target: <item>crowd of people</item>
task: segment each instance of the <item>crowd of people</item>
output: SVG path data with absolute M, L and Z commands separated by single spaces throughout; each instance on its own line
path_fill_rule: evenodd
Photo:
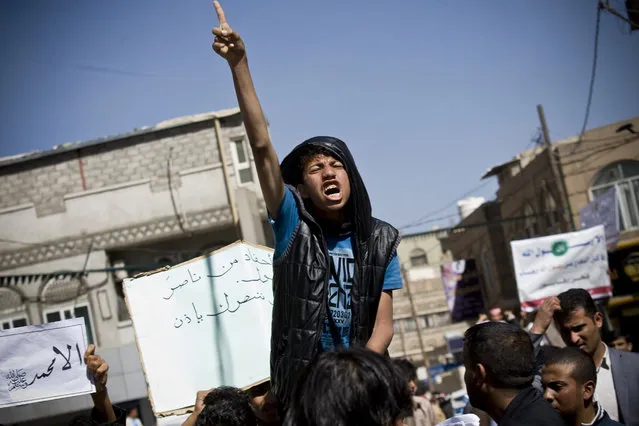
M 387 351 L 393 335 L 392 291 L 403 286 L 396 250 L 400 239 L 398 229 L 373 217 L 367 191 L 346 143 L 334 137 L 314 137 L 299 145 L 279 163 L 251 77 L 244 42 L 229 25 L 219 3 L 214 2 L 220 25 L 214 29 L 213 50 L 226 60 L 230 68 L 265 203 L 271 218 L 275 237 L 273 284 L 274 299 L 271 336 L 270 383 L 247 391 L 225 386 L 197 393 L 193 411 L 183 426 L 283 425 L 288 426 L 392 426 L 404 424 L 432 426 L 445 419 L 435 402 L 415 395 L 415 368 L 408 360 L 390 360 Z M 601 341 L 602 318 L 586 290 L 573 289 L 544 301 L 527 332 L 511 313 L 490 309 L 486 318 L 466 331 L 463 354 L 464 378 L 470 402 L 467 411 L 477 413 L 480 419 L 502 425 L 619 425 L 639 426 L 639 355 L 610 348 Z M 127 413 L 111 404 L 106 387 L 108 366 L 91 345 L 86 351 L 87 368 L 97 384 L 92 413 L 77 418 L 73 424 L 126 424 Z M 567 348 L 555 348 L 542 342 L 553 319 Z M 620 338 L 615 347 L 630 346 Z

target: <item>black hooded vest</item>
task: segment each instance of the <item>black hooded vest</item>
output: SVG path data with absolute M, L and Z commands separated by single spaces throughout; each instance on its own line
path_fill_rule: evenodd
M 322 228 L 308 211 L 293 186 L 299 183 L 299 162 L 306 149 L 311 145 L 321 146 L 342 162 L 349 177 L 351 188 L 350 207 L 353 232 L 352 241 L 355 263 L 354 282 L 351 291 L 351 308 L 352 316 L 350 346 L 365 345 L 372 334 L 382 290 L 386 269 L 399 243 L 399 232 L 389 224 L 372 217 L 368 194 L 350 153 L 344 142 L 338 139 L 327 137 L 317 137 L 304 142 L 294 149 L 284 160 L 281 167 L 284 180 L 293 190 L 300 215 L 300 221 L 288 246 L 279 258 L 274 261 L 273 291 L 274 295 L 270 362 L 272 391 L 284 410 L 293 388 L 301 372 L 319 351 L 324 320 L 328 314 L 328 284 L 330 272 L 330 260 Z

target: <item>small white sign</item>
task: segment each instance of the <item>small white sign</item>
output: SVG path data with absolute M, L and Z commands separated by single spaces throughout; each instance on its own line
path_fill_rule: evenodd
M 95 388 L 88 374 L 84 360 L 84 353 L 87 347 L 85 325 L 83 317 L 46 324 L 22 327 L 0 331 L 0 408 L 26 404 L 93 393 Z
M 534 311 L 545 298 L 557 295 L 571 288 L 583 288 L 590 292 L 593 298 L 607 297 L 611 295 L 611 286 L 608 268 L 607 248 L 604 227 L 601 225 L 575 232 L 554 235 L 511 242 L 513 259 L 521 307 L 526 311 Z

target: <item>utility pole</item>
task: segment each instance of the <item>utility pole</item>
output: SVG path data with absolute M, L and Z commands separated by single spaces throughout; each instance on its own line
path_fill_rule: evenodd
M 561 203 L 563 208 L 563 213 L 568 215 L 567 223 L 570 227 L 570 231 L 574 231 L 576 230 L 571 206 L 569 200 L 567 188 L 562 169 L 559 163 L 559 154 L 552 147 L 544 112 L 542 105 L 537 105 L 537 110 L 541 126 L 545 144 L 554 179 L 560 194 Z
M 413 300 L 411 287 L 406 269 L 405 265 L 401 265 L 400 269 L 409 301 L 411 309 L 412 316 L 415 322 L 418 335 L 418 339 L 423 360 L 424 365 L 426 368 L 428 379 L 428 387 L 429 391 L 432 391 L 432 383 L 429 370 L 430 364 L 427 357 L 423 341 L 421 328 L 418 320 L 417 313 Z

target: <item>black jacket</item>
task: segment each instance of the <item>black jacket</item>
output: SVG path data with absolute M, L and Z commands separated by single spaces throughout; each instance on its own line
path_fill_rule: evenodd
M 355 260 L 354 284 L 351 290 L 351 308 L 352 316 L 350 346 L 365 345 L 372 333 L 384 280 L 385 271 L 399 243 L 399 232 L 390 225 L 372 217 L 369 196 L 348 149 L 342 140 L 326 137 L 317 137 L 300 144 L 284 160 L 281 167 L 284 180 L 293 190 L 301 219 L 288 246 L 279 258 L 274 261 L 274 298 L 270 358 L 272 391 L 283 409 L 287 405 L 290 394 L 302 370 L 319 352 L 323 323 L 328 316 L 328 286 L 330 260 L 324 236 L 325 230 L 311 214 L 293 187 L 302 179 L 298 163 L 309 146 L 321 146 L 342 162 L 349 177 L 351 188 L 351 195 L 346 207 L 349 212 Z
M 506 409 L 502 418 L 498 423 L 499 426 L 541 426 L 545 425 L 550 426 L 565 426 L 565 422 L 561 417 L 542 396 L 537 390 L 532 387 L 527 387 L 520 392 L 511 402 Z

